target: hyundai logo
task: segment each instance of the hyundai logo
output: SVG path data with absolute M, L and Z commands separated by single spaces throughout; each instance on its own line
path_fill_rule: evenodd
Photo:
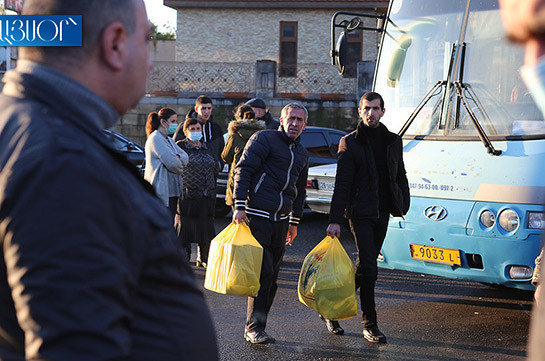
M 434 205 L 427 207 L 424 212 L 424 215 L 429 219 L 433 221 L 440 221 L 447 217 L 447 213 L 446 209 L 441 206 L 437 205 Z

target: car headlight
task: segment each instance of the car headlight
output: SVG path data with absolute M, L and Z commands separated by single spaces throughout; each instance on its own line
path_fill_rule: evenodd
M 485 210 L 481 212 L 480 219 L 482 225 L 487 228 L 491 228 L 495 223 L 495 215 L 492 211 L 488 210 Z
M 541 212 L 528 212 L 528 215 L 527 228 L 532 229 L 545 229 L 545 213 Z
M 512 232 L 516 230 L 518 228 L 519 224 L 519 217 L 517 213 L 513 210 L 511 209 L 505 209 L 500 213 L 498 218 L 500 227 L 507 232 Z

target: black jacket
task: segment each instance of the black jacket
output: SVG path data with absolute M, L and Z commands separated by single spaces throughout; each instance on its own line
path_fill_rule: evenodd
M 119 115 L 95 94 L 59 72 L 41 65 L 20 60 L 16 69 L 6 73 L 0 103 L 0 221 L 2 225 L 0 232 L 0 360 L 155 360 L 218 359 L 213 326 L 204 298 L 195 281 L 191 268 L 176 246 L 176 237 L 169 212 L 132 164 L 118 152 L 104 135 L 101 127 L 113 124 Z
M 267 111 L 263 117 L 258 119 L 265 122 L 266 128 L 267 129 L 277 130 L 280 125 L 280 123 L 278 119 L 272 117 L 271 113 Z
M 225 143 L 222 130 L 219 124 L 214 123 L 212 114 L 206 123 L 202 123 L 203 141 L 207 143 L 209 148 L 211 149 L 220 168 L 223 167 L 223 161 L 221 158 L 221 153 L 223 150 Z M 173 139 L 177 142 L 185 139 L 185 135 L 183 131 L 183 121 L 178 126 L 176 131 L 173 136 Z M 197 114 L 193 106 L 185 116 L 186 121 L 189 118 L 193 118 L 197 119 Z
M 349 218 L 353 219 L 364 218 L 379 218 L 379 198 L 378 176 L 373 153 L 366 132 L 366 127 L 361 120 L 356 130 L 342 138 L 339 145 L 337 169 L 334 192 L 331 203 L 329 223 L 343 223 L 343 213 Z M 394 216 L 402 216 L 408 211 L 410 200 L 409 189 L 402 154 L 402 141 L 399 136 L 388 131 L 384 125 L 380 122 L 379 129 L 386 144 L 386 154 L 388 174 L 388 186 L 391 200 L 388 206 L 389 213 Z
M 306 193 L 306 187 L 308 171 L 308 152 L 298 141 L 290 139 L 283 130 L 262 130 L 251 137 L 244 150 L 242 157 L 236 166 L 234 178 L 235 182 L 234 189 L 235 207 L 240 210 L 244 210 L 250 215 L 268 218 L 274 221 L 279 221 L 290 217 L 290 224 L 298 224 L 302 214 Z

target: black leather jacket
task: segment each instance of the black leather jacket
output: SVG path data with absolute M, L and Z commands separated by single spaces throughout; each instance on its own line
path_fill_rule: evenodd
M 361 120 L 356 130 L 342 138 L 339 145 L 337 169 L 334 192 L 331 203 L 329 223 L 343 223 L 343 213 L 349 218 L 355 219 L 360 218 L 379 218 L 379 203 L 378 176 L 371 147 L 365 133 L 365 127 Z M 388 187 L 391 198 L 388 209 L 389 213 L 394 216 L 402 216 L 408 212 L 410 201 L 410 197 L 408 183 L 402 155 L 402 141 L 399 136 L 388 131 L 384 125 L 380 122 L 379 127 L 386 144 L 386 154 L 388 174 Z

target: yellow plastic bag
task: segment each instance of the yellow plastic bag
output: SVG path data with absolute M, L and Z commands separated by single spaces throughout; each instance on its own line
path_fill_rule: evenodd
M 301 302 L 329 320 L 342 320 L 357 316 L 357 302 L 355 288 L 355 280 L 353 264 L 337 237 L 333 238 L 327 236 L 306 256 L 301 269 L 298 285 L 298 295 Z
M 208 258 L 204 287 L 209 290 L 219 293 L 232 295 L 256 297 L 260 287 L 259 280 L 261 271 L 263 252 L 263 248 L 252 235 L 250 229 L 244 222 L 236 224 L 232 223 L 219 233 L 211 242 Z

